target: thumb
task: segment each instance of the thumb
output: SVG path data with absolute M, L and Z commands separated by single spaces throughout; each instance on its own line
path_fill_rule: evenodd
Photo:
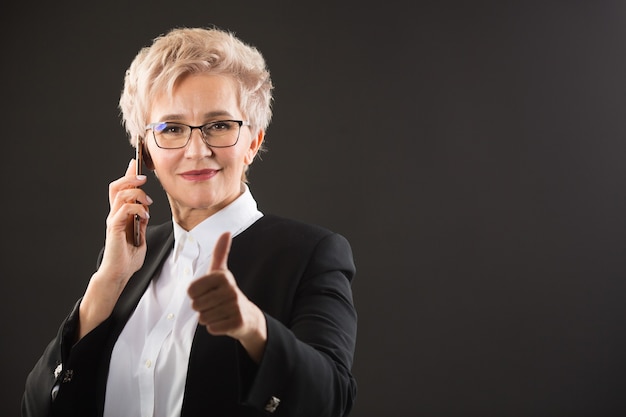
M 215 245 L 212 258 L 211 265 L 209 272 L 217 270 L 224 270 L 228 269 L 227 264 L 228 257 L 232 240 L 230 232 L 224 232 L 218 239 Z

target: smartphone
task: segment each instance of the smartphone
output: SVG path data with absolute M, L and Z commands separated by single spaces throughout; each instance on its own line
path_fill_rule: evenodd
M 137 143 L 135 152 L 136 166 L 136 175 L 140 175 L 142 173 L 143 153 L 143 142 L 141 138 L 137 136 Z M 141 234 L 140 223 L 141 219 L 139 214 L 134 215 L 133 228 L 133 242 L 136 247 L 141 246 Z

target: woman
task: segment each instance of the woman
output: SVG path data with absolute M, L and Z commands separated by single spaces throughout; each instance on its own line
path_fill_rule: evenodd
M 141 50 L 127 71 L 120 103 L 124 124 L 133 145 L 141 147 L 147 168 L 153 171 L 167 194 L 173 221 L 148 228 L 150 197 L 140 188 L 148 179 L 135 173 L 137 161 L 131 160 L 124 176 L 109 185 L 110 212 L 107 218 L 106 241 L 84 295 L 79 300 L 27 378 L 22 407 L 22 416 L 261 416 L 269 414 L 291 416 L 348 416 L 357 392 L 351 369 L 355 346 L 357 321 L 350 284 L 355 271 L 349 243 L 341 236 L 323 228 L 261 213 L 247 185 L 246 170 L 263 147 L 264 135 L 271 118 L 272 84 L 262 54 L 230 33 L 219 29 L 179 28 L 155 39 L 152 45 Z M 140 219 L 140 242 L 133 243 L 132 226 L 134 218 Z

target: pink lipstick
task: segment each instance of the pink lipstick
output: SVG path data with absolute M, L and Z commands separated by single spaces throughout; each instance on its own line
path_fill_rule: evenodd
M 200 170 L 192 170 L 180 173 L 180 176 L 184 179 L 190 181 L 205 181 L 215 176 L 220 170 L 208 169 L 202 169 Z

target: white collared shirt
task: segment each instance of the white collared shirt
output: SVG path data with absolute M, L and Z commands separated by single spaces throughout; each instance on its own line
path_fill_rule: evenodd
M 171 417 L 180 415 L 191 346 L 197 323 L 197 314 L 191 307 L 187 289 L 191 282 L 208 272 L 214 246 L 219 236 L 228 230 L 234 237 L 263 216 L 246 185 L 244 193 L 228 206 L 206 219 L 188 233 L 174 222 L 175 243 L 160 272 L 154 277 L 116 342 L 111 356 L 105 403 L 104 417 L 134 416 L 141 417 Z

